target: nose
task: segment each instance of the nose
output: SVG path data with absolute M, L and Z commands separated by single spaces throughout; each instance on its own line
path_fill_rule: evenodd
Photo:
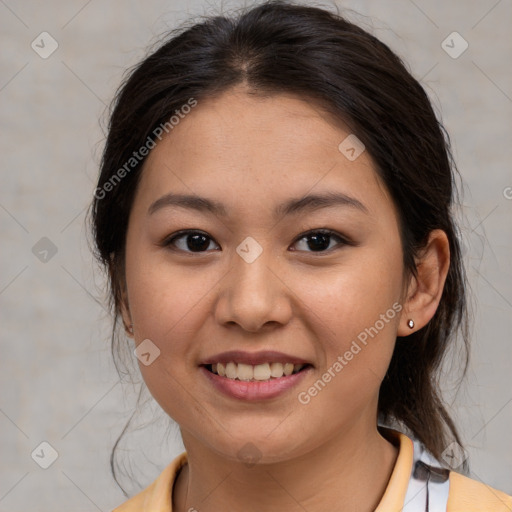
M 275 328 L 287 324 L 292 316 L 292 292 L 285 282 L 276 262 L 269 252 L 264 250 L 256 260 L 249 263 L 236 253 L 232 267 L 220 284 L 220 292 L 216 307 L 215 316 L 218 323 L 225 326 L 236 325 L 248 332 L 257 332 L 267 327 Z

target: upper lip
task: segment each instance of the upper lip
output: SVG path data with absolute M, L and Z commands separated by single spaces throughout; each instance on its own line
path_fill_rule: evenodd
M 280 352 L 267 350 L 267 351 L 252 352 L 242 351 L 229 351 L 220 353 L 209 357 L 200 363 L 200 365 L 207 365 L 219 363 L 225 364 L 232 362 L 253 365 L 276 362 L 284 364 L 288 363 L 299 364 L 311 364 L 310 362 L 304 359 L 291 355 Z

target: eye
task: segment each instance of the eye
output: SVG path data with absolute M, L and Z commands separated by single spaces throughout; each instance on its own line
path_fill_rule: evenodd
M 307 252 L 325 252 L 332 249 L 331 244 L 331 240 L 336 239 L 340 242 L 338 245 L 350 245 L 349 241 L 334 231 L 326 229 L 316 229 L 300 236 L 295 243 L 298 243 L 305 239 L 309 239 L 309 242 L 303 243 L 303 247 L 307 247 L 312 250 Z
M 203 232 L 197 231 L 185 230 L 177 233 L 166 239 L 161 246 L 168 247 L 172 245 L 171 249 L 177 248 L 179 250 L 186 252 L 205 252 L 213 239 Z M 182 242 L 178 245 L 176 242 L 178 241 Z
M 190 252 L 195 253 L 207 251 L 213 239 L 208 235 L 200 231 L 188 230 L 184 230 L 176 233 L 165 239 L 161 245 L 173 249 L 177 249 L 184 252 Z M 331 243 L 334 239 L 338 241 L 338 245 L 351 245 L 351 242 L 334 231 L 326 229 L 313 230 L 301 235 L 294 243 L 294 245 L 299 243 L 303 240 L 309 240 L 298 250 L 306 250 L 306 252 L 326 252 L 332 249 Z M 304 247 L 308 248 L 311 250 L 304 249 Z

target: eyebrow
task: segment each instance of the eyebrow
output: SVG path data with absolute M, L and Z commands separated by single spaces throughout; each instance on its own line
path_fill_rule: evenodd
M 365 213 L 369 214 L 367 207 L 357 199 L 340 192 L 329 192 L 321 194 L 313 194 L 298 198 L 292 198 L 280 204 L 275 208 L 273 213 L 275 217 L 292 215 L 304 212 L 309 212 L 325 208 L 340 206 L 345 206 L 353 208 Z M 221 217 L 227 217 L 227 210 L 223 204 L 211 199 L 194 195 L 168 193 L 152 203 L 148 210 L 148 216 L 165 207 L 178 207 L 190 209 L 202 212 L 208 212 Z

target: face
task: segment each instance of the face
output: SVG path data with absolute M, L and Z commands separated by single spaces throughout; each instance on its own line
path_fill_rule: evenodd
M 126 324 L 133 323 L 135 344 L 144 355 L 139 365 L 148 388 L 160 405 L 180 426 L 185 442 L 234 460 L 247 454 L 268 463 L 297 457 L 351 429 L 375 428 L 378 392 L 393 351 L 400 316 L 403 267 L 397 213 L 367 151 L 350 151 L 350 130 L 329 120 L 321 110 L 297 97 L 281 94 L 263 98 L 249 95 L 242 88 L 200 103 L 154 148 L 146 160 L 130 216 L 126 246 Z M 193 201 L 162 200 L 167 194 L 192 196 Z M 306 198 L 337 194 L 338 201 Z M 211 201 L 218 209 L 207 208 L 200 198 Z

